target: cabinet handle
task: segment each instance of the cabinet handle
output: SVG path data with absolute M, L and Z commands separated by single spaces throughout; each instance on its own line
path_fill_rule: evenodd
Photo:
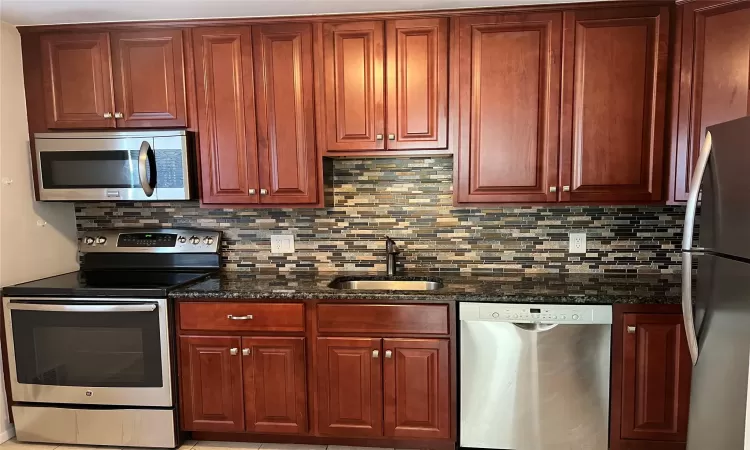
M 569 192 L 570 190 L 570 186 L 566 185 L 564 186 L 563 187 L 563 192 Z
M 228 317 L 227 318 L 231 320 L 251 320 L 253 319 L 253 315 L 237 316 L 235 316 L 230 314 L 226 316 Z
M 252 353 L 251 352 L 250 348 L 246 348 L 242 349 L 242 355 L 244 356 L 248 356 Z
M 115 111 L 114 116 L 117 119 L 121 119 L 123 118 L 123 114 L 120 112 L 116 112 Z
M 376 134 L 376 140 L 383 140 L 383 134 Z
M 634 334 L 636 331 L 636 327 L 634 326 L 628 326 L 627 329 L 627 333 L 630 334 Z
M 374 358 L 378 358 L 379 356 L 379 350 L 373 350 L 372 353 L 372 357 Z
M 260 195 L 267 195 L 268 191 L 265 189 L 260 189 Z
M 112 118 L 112 113 L 110 112 L 105 112 L 103 115 L 104 118 L 108 119 Z
M 395 134 L 389 134 L 388 137 L 389 140 L 393 140 L 392 141 L 396 139 L 396 138 Z
M 231 348 L 230 351 L 230 355 L 234 355 L 233 356 L 238 354 L 238 348 Z
M 390 350 L 386 350 L 385 353 L 385 358 L 392 358 L 392 351 Z
M 556 193 L 557 191 L 557 187 L 555 186 L 551 186 L 549 189 L 550 193 Z
M 250 194 L 248 195 L 255 195 L 256 193 L 256 189 L 249 189 L 248 193 Z

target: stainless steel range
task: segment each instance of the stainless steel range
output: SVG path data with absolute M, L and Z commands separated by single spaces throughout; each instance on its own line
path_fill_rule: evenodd
M 220 232 L 184 229 L 101 231 L 83 234 L 81 241 L 82 262 L 80 271 L 4 288 L 3 304 L 14 416 L 18 441 L 145 447 L 174 447 L 178 444 L 173 352 L 172 309 L 167 298 L 169 290 L 203 278 L 219 268 Z

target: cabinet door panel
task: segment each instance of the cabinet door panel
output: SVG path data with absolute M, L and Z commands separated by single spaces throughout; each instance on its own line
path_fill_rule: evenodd
M 450 377 L 448 340 L 428 339 L 384 339 L 384 435 L 389 437 L 437 439 L 450 437 Z
M 298 434 L 307 432 L 307 404 L 306 397 L 304 337 L 255 337 L 242 339 L 246 426 L 247 431 L 261 433 L 293 433 Z
M 662 200 L 663 141 L 669 28 L 669 11 L 667 7 L 647 7 L 643 8 L 623 8 L 568 12 L 564 14 L 563 106 L 562 127 L 561 182 L 565 187 L 561 195 L 561 201 L 588 202 L 648 202 Z
M 243 204 L 258 203 L 259 199 L 253 75 L 252 66 L 251 35 L 250 27 L 218 27 L 214 28 L 196 28 L 193 32 L 197 84 L 199 125 L 202 202 L 206 204 Z M 248 189 L 254 189 L 255 193 L 251 194 Z
M 373 352 L 381 352 L 381 340 L 369 338 L 318 338 L 317 345 L 318 379 L 318 399 L 319 431 L 322 435 L 360 437 L 382 436 L 382 413 L 381 356 Z
M 123 118 L 117 120 L 117 127 L 186 127 L 185 88 L 182 31 L 178 29 L 168 30 L 122 32 L 112 33 L 114 82 L 117 111 L 123 114 Z
M 691 362 L 684 333 L 682 316 L 677 314 L 624 314 L 623 363 L 621 438 L 626 439 L 635 439 L 686 442 L 687 434 L 688 408 L 690 384 Z
M 543 13 L 520 16 L 465 17 L 459 18 L 458 55 L 459 62 L 460 136 L 458 155 L 457 198 L 459 202 L 548 202 L 557 200 L 557 194 L 550 192 L 550 186 L 556 186 L 558 153 L 561 28 L 561 13 Z
M 90 34 L 63 34 L 43 35 L 41 39 L 46 118 L 48 128 L 107 128 L 116 126 L 113 116 L 104 117 L 114 112 L 112 87 L 109 34 L 105 33 L 92 33 Z
M 448 91 L 447 85 L 448 79 L 448 19 L 442 18 L 429 19 L 395 20 L 386 22 L 387 62 L 388 78 L 387 93 L 388 99 L 387 116 L 388 149 L 447 149 Z
M 680 77 L 679 114 L 671 193 L 671 201 L 687 201 L 692 175 L 705 135 L 706 127 L 750 115 L 750 2 L 741 2 L 718 6 L 703 1 L 681 5 L 683 18 L 681 64 Z
M 230 355 L 230 349 L 240 349 L 240 337 L 206 336 L 179 336 L 181 372 L 179 378 L 181 386 L 182 397 L 180 401 L 182 406 L 182 429 L 188 431 L 243 431 L 245 427 L 242 396 L 242 362 L 239 355 Z
M 313 93 L 312 31 L 311 24 L 283 24 L 257 26 L 253 28 L 253 33 L 256 81 L 260 186 L 269 192 L 260 198 L 262 203 L 273 204 L 290 204 L 313 203 L 317 202 L 316 179 L 317 167 L 316 162 Z
M 323 28 L 325 76 L 326 123 L 328 150 L 338 151 L 347 150 L 384 150 L 384 100 L 383 63 L 384 55 L 383 22 L 354 22 L 356 23 L 324 24 Z

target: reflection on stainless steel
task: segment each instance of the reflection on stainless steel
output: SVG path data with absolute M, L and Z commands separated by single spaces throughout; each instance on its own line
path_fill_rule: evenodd
M 32 406 L 12 406 L 17 440 L 24 442 L 43 442 L 85 445 L 102 445 L 136 447 L 150 447 L 173 448 L 177 446 L 175 412 L 171 410 L 137 409 L 85 409 Z
M 557 449 L 606 450 L 608 445 L 609 390 L 611 327 L 611 306 L 557 305 L 510 305 L 461 303 L 460 308 L 460 371 L 461 375 L 460 446 L 495 449 L 542 450 Z
M 439 281 L 409 280 L 374 280 L 370 279 L 360 280 L 344 280 L 336 279 L 329 284 L 331 288 L 343 290 L 375 290 L 398 291 L 423 291 L 436 290 L 443 287 L 443 283 Z
M 93 303 L 84 305 L 76 304 L 53 304 L 37 303 L 37 299 L 32 303 L 19 302 L 18 299 L 14 299 L 9 302 L 8 307 L 11 310 L 41 311 L 64 312 L 100 312 L 104 313 L 117 312 L 152 312 L 156 310 L 158 306 L 155 302 L 132 304 L 115 305 L 109 304 L 99 304 Z

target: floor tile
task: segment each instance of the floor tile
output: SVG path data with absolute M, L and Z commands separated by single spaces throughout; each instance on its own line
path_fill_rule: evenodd
M 182 444 L 178 449 L 179 450 L 190 450 L 194 448 L 198 441 L 194 440 L 193 440 L 185 440 Z
M 266 443 L 261 444 L 261 450 L 326 450 L 326 445 L 313 445 L 291 444 L 284 444 Z
M 212 441 L 198 441 L 192 449 L 193 450 L 259 450 L 262 444 L 247 442 L 234 442 Z
M 3 450 L 52 450 L 59 446 L 57 444 L 31 443 L 22 442 L 18 442 L 15 437 L 7 441 L 2 444 Z
M 383 448 L 365 447 L 343 446 L 338 446 L 330 445 L 326 448 L 329 450 L 395 450 L 392 448 Z

